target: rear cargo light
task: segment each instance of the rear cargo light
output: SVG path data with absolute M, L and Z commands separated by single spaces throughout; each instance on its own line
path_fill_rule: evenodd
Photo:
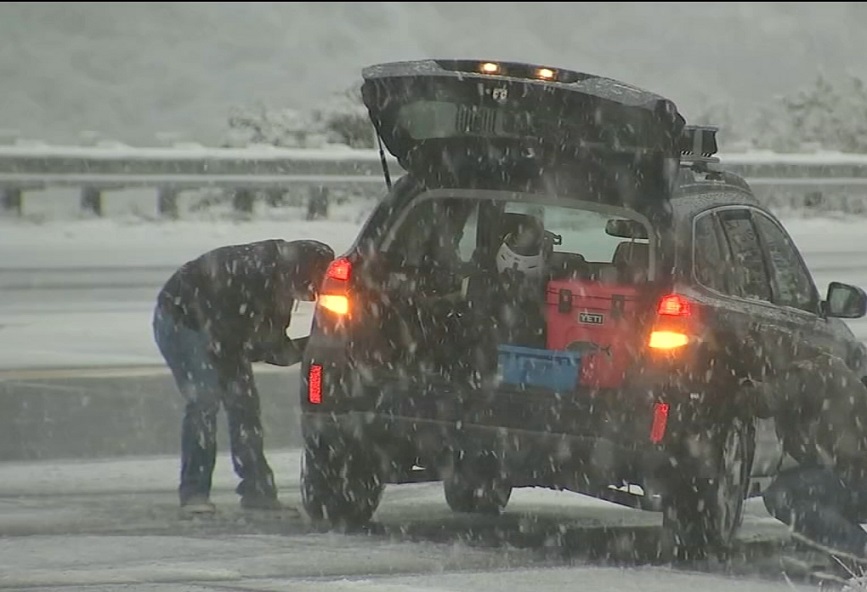
M 683 296 L 678 294 L 668 294 L 660 299 L 657 305 L 657 320 L 649 336 L 648 347 L 655 350 L 673 350 L 685 346 L 690 342 L 689 331 L 689 321 L 693 313 L 693 307 L 691 302 Z
M 556 72 L 550 68 L 542 67 L 536 69 L 535 73 L 538 78 L 545 80 L 554 80 L 556 76 Z
M 667 429 L 667 425 L 670 409 L 670 404 L 662 402 L 658 402 L 654 404 L 653 418 L 650 435 L 651 442 L 658 445 L 663 439 Z
M 318 300 L 318 306 L 340 316 L 347 316 L 350 311 L 350 303 L 347 291 L 352 269 L 352 264 L 347 258 L 338 258 L 331 262 L 326 272 L 325 279 Z
M 321 404 L 322 400 L 322 366 L 317 364 L 310 364 L 308 375 L 308 402 L 315 405 Z
M 499 74 L 501 70 L 499 64 L 491 62 L 485 62 L 480 64 L 479 68 L 482 73 L 489 74 Z

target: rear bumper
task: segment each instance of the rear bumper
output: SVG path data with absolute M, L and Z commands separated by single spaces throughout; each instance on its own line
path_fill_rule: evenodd
M 500 389 L 457 389 L 447 384 L 421 386 L 393 381 L 379 381 L 375 385 L 353 382 L 326 368 L 323 374 L 321 404 L 313 405 L 308 402 L 306 380 L 302 380 L 302 426 L 306 441 L 317 440 L 375 451 L 381 467 L 392 467 L 397 474 L 388 480 L 400 481 L 399 472 L 415 464 L 437 470 L 457 454 L 495 454 L 514 486 L 551 486 L 592 493 L 609 485 L 623 482 L 642 483 L 656 478 L 665 468 L 673 466 L 667 447 L 650 442 L 655 394 L 645 391 L 578 392 L 565 395 L 549 392 Z
M 531 431 L 487 425 L 395 416 L 356 411 L 339 414 L 306 412 L 301 416 L 305 441 L 324 441 L 330 444 L 368 450 L 376 454 L 379 467 L 390 467 L 392 474 L 384 476 L 386 481 L 400 482 L 404 473 L 414 465 L 421 465 L 430 471 L 432 478 L 441 478 L 440 472 L 454 455 L 493 454 L 500 462 L 501 467 L 514 487 L 533 486 L 558 487 L 591 494 L 601 492 L 607 485 L 624 482 L 643 483 L 652 478 L 668 463 L 668 455 L 662 447 L 649 445 L 635 446 L 598 436 Z

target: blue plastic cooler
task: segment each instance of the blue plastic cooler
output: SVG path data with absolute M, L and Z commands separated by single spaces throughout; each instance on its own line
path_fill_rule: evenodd
M 523 386 L 543 387 L 556 391 L 573 391 L 578 383 L 581 365 L 581 356 L 579 352 L 540 349 L 506 345 L 500 345 L 498 349 L 498 372 L 502 383 Z

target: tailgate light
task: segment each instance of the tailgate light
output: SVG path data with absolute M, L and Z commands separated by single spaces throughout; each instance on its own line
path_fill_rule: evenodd
M 556 72 L 549 68 L 542 67 L 537 69 L 535 73 L 537 78 L 545 80 L 554 80 L 556 77 Z
M 674 350 L 686 346 L 690 341 L 689 332 L 689 321 L 693 314 L 692 303 L 682 295 L 676 294 L 669 294 L 660 299 L 657 306 L 657 321 L 650 334 L 648 342 L 648 347 L 654 350 Z
M 321 404 L 322 400 L 322 366 L 317 364 L 311 364 L 308 373 L 308 402 L 315 405 Z
M 662 402 L 658 402 L 654 404 L 653 418 L 650 435 L 651 442 L 658 445 L 663 439 L 667 429 L 667 425 L 670 409 L 670 404 Z
M 339 316 L 347 316 L 350 311 L 350 300 L 347 293 L 348 285 L 352 270 L 352 264 L 347 258 L 338 258 L 331 262 L 327 270 L 317 303 L 318 307 L 329 311 Z
M 579 78 L 579 74 L 544 66 L 536 66 L 518 63 L 486 61 L 467 61 L 461 60 L 455 61 L 447 60 L 439 64 L 449 70 L 476 72 L 486 75 L 497 76 L 505 76 L 530 80 L 574 82 Z

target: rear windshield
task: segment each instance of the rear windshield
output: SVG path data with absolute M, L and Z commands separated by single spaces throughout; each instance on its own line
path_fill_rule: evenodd
M 416 198 L 399 217 L 382 246 L 389 259 L 402 267 L 420 269 L 434 268 L 456 270 L 470 266 L 494 267 L 494 256 L 508 235 L 531 224 L 543 227 L 543 248 L 545 273 L 548 279 L 576 278 L 618 283 L 640 283 L 652 279 L 654 273 L 650 227 L 646 220 L 631 210 L 578 201 L 542 203 L 531 197 L 508 194 L 491 196 L 492 192 L 468 192 L 467 196 L 432 192 Z

